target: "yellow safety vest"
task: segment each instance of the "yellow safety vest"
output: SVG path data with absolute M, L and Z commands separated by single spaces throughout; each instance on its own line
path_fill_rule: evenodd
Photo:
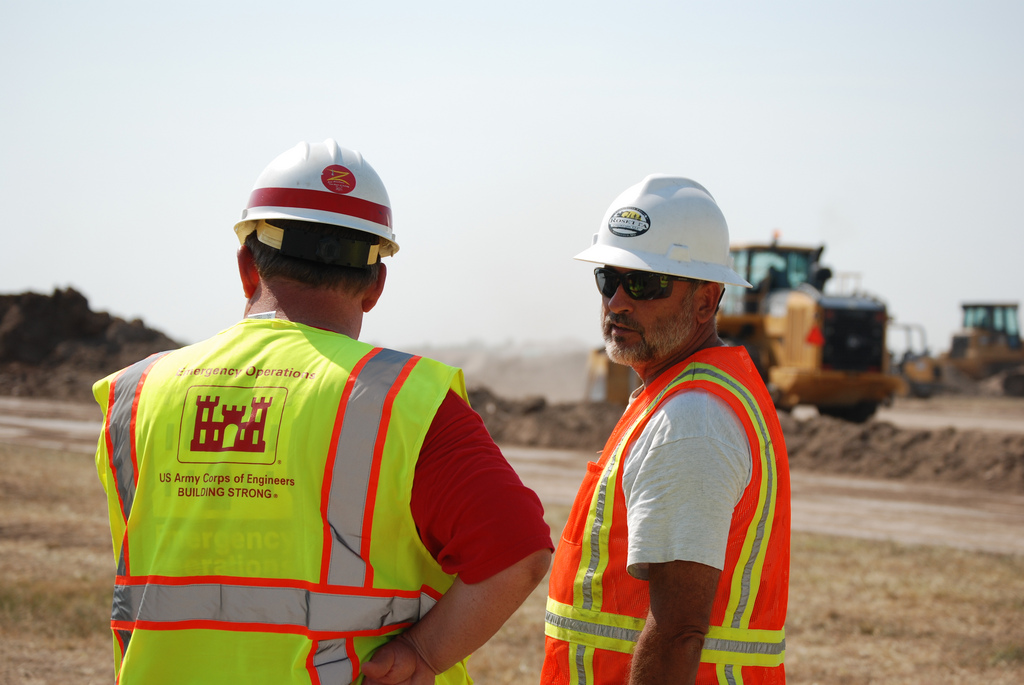
M 359 680 L 359 666 L 376 648 L 420 619 L 453 583 L 422 544 L 410 511 L 414 470 L 423 439 L 448 390 L 467 396 L 462 371 L 428 359 L 367 345 L 337 334 L 286 321 L 248 319 L 206 341 L 139 362 L 96 383 L 93 391 L 106 416 L 96 458 L 99 477 L 106 491 L 117 572 L 111 618 L 119 683 L 223 683 L 272 684 L 349 683 Z M 470 683 L 463 661 L 436 679 L 440 683 Z

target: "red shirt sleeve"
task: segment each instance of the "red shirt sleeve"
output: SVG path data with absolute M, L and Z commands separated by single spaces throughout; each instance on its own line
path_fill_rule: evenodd
M 549 527 L 543 518 L 543 508 L 537 495 L 525 486 L 492 439 L 478 414 L 455 392 L 450 391 L 437 412 L 425 438 L 415 471 L 411 503 L 412 514 L 424 544 L 447 573 L 456 574 L 466 583 L 479 583 L 540 549 L 553 549 Z

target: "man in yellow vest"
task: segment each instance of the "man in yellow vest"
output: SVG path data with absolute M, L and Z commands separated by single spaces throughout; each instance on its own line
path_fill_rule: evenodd
M 97 382 L 93 392 L 105 415 L 95 463 L 107 497 L 116 570 L 112 616 L 116 680 L 120 683 L 378 684 L 468 683 L 466 656 L 492 636 L 539 582 L 548 568 L 552 545 L 539 500 L 510 468 L 467 401 L 463 372 L 435 361 L 358 342 L 362 320 L 382 295 L 387 270 L 379 259 L 397 252 L 388 195 L 377 173 L 359 154 L 330 141 L 299 145 L 276 158 L 260 175 L 235 230 L 241 244 L 236 258 L 246 302 L 244 320 L 203 342 L 150 357 Z
M 590 464 L 557 548 L 549 585 L 542 685 L 693 683 L 784 683 L 785 621 L 788 593 L 790 514 L 788 462 L 781 429 L 768 392 L 744 349 L 724 346 L 716 332 L 715 316 L 726 285 L 751 286 L 730 268 L 728 227 L 708 190 L 690 179 L 653 174 L 620 195 L 607 211 L 591 246 L 575 258 L 602 265 L 594 271 L 602 300 L 603 334 L 610 359 L 633 368 L 643 382 L 608 440 L 599 462 Z

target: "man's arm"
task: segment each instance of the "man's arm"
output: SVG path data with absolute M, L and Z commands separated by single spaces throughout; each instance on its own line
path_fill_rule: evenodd
M 423 543 L 446 572 L 457 577 L 453 585 L 417 624 L 378 650 L 362 667 L 368 685 L 433 684 L 435 672 L 443 672 L 484 644 L 518 608 L 547 572 L 553 547 L 537 494 L 526 488 L 492 440 L 481 419 L 457 393 L 449 392 L 434 418 L 417 463 L 411 503 L 412 514 Z
M 490 639 L 523 602 L 543 578 L 550 564 L 551 550 L 541 550 L 531 554 L 513 565 L 478 583 L 466 584 L 458 579 L 421 621 L 397 638 L 378 649 L 371 660 L 361 665 L 366 685 L 433 685 L 435 674 L 447 670 Z
M 649 614 L 633 655 L 630 680 L 631 685 L 689 684 L 695 682 L 702 648 L 709 626 L 712 607 L 721 571 L 712 567 L 694 562 L 673 561 L 648 565 L 650 604 Z

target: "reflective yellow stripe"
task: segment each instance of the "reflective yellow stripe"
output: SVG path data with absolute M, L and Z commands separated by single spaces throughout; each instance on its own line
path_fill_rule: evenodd
M 605 467 L 593 494 L 587 517 L 585 531 L 581 541 L 581 557 L 574 584 L 574 604 L 584 609 L 599 610 L 603 604 L 603 575 L 609 561 L 608 542 L 611 530 L 611 523 L 616 493 L 615 484 L 621 453 L 616 452 Z
M 748 628 L 760 581 L 775 514 L 777 498 L 777 475 L 774 469 L 775 463 L 774 450 L 764 418 L 757 403 L 745 386 L 719 368 L 708 364 L 695 363 L 689 365 L 679 376 L 680 382 L 691 380 L 702 380 L 712 382 L 728 391 L 742 403 L 753 426 L 758 445 L 757 455 L 751 455 L 760 461 L 761 475 L 756 511 L 745 534 L 743 546 L 732 575 L 729 601 L 724 618 L 726 624 L 734 628 Z M 672 388 L 680 383 L 673 383 Z
M 629 616 L 576 608 L 549 598 L 547 602 L 545 634 L 567 642 L 623 653 L 631 653 L 646 621 Z M 785 652 L 785 630 L 744 629 L 712 626 L 707 634 L 701 657 L 701 662 L 747 666 L 775 667 L 783 663 Z
M 707 634 L 701 657 L 702 662 L 748 666 L 773 667 L 780 666 L 784 662 L 786 643 L 784 630 L 741 629 L 712 626 Z
M 608 542 L 611 530 L 615 499 L 620 493 L 616 486 L 626 447 L 631 444 L 631 437 L 639 425 L 645 421 L 669 390 L 671 386 L 666 388 L 634 418 L 633 424 L 624 433 L 614 452 L 607 462 L 592 496 L 584 529 L 586 533 L 581 540 L 581 556 L 573 588 L 575 605 L 584 609 L 600 610 L 603 605 L 603 576 L 610 560 Z
M 584 645 L 570 643 L 570 666 L 571 685 L 588 685 L 595 682 L 593 661 L 595 650 Z
M 715 664 L 715 668 L 716 682 L 720 685 L 743 685 L 742 669 L 735 669 L 732 665 L 726 664 Z
M 570 642 L 621 653 L 632 653 L 646 621 L 634 617 L 593 610 L 587 610 L 555 601 L 549 597 L 547 603 L 545 634 L 555 638 Z

